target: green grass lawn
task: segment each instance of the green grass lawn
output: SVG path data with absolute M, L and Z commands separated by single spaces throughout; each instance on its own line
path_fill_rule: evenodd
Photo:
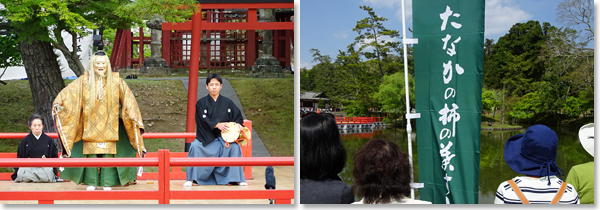
M 284 79 L 238 79 L 230 80 L 238 95 L 244 107 L 244 111 L 249 119 L 253 122 L 253 127 L 256 131 L 272 156 L 294 156 L 293 129 L 294 122 L 293 115 L 293 77 Z M 185 132 L 185 124 L 187 100 L 187 92 L 179 80 L 150 81 L 146 80 L 125 80 L 136 97 L 146 126 L 146 132 Z M 8 85 L 0 85 L 0 133 L 29 132 L 27 121 L 31 114 L 35 113 L 31 92 L 27 80 L 6 81 Z M 174 152 L 182 152 L 184 148 L 184 139 L 148 139 L 144 141 L 149 152 L 155 152 L 161 148 L 167 148 Z M 20 139 L 0 139 L 0 152 L 16 152 Z M 150 119 L 155 119 L 156 124 L 152 128 L 147 125 L 153 121 Z M 66 80 L 67 85 L 73 80 Z
M 284 79 L 241 79 L 229 80 L 236 92 L 244 108 L 244 112 L 247 118 L 252 121 L 254 130 L 259 134 L 261 140 L 269 152 L 271 156 L 294 156 L 294 95 L 293 90 L 294 86 L 294 82 L 293 78 L 286 78 Z

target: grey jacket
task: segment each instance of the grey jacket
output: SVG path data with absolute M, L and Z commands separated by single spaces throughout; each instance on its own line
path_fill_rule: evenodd
M 330 179 L 323 181 L 318 181 L 307 179 L 301 179 L 300 186 L 300 204 L 346 204 L 353 203 L 355 200 L 350 186 L 338 178 L 339 179 Z

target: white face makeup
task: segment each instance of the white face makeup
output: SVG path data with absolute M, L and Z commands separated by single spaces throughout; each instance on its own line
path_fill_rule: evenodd
M 99 76 L 104 76 L 106 73 L 108 69 L 107 56 L 97 56 L 93 64 L 94 72 Z

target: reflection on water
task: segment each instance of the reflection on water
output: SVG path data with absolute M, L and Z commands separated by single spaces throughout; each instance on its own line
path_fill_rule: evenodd
M 519 175 L 512 170 L 505 162 L 503 157 L 504 143 L 510 136 L 525 132 L 525 129 L 514 131 L 481 131 L 481 146 L 479 186 L 480 190 L 479 199 L 479 204 L 489 204 L 493 203 L 496 190 L 500 183 Z M 404 129 L 392 128 L 387 128 L 379 130 L 366 129 L 350 131 L 341 131 L 341 135 L 348 157 L 346 166 L 339 176 L 346 182 L 351 185 L 353 181 L 352 169 L 354 162 L 354 157 L 362 145 L 372 138 L 381 138 L 393 141 L 400 146 L 403 151 L 407 152 L 408 148 L 407 138 L 407 134 Z M 593 157 L 586 152 L 578 141 L 578 130 L 563 130 L 551 127 L 557 133 L 559 140 L 557 163 L 560 168 L 565 172 L 564 180 L 572 166 L 588 162 L 593 161 Z M 418 161 L 416 133 L 412 133 L 412 146 L 414 170 L 413 175 L 415 182 L 418 182 Z M 419 196 L 418 189 L 415 195 Z

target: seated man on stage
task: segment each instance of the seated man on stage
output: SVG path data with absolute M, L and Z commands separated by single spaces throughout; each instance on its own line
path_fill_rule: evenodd
M 230 128 L 228 124 L 236 126 L 242 131 L 243 121 L 241 112 L 232 100 L 219 94 L 222 88 L 222 78 L 217 74 L 210 74 L 206 80 L 206 87 L 210 94 L 198 100 L 196 104 L 196 112 L 195 119 L 197 127 L 196 132 L 196 140 L 191 143 L 187 157 L 242 157 L 241 146 L 235 142 L 230 143 L 227 148 L 225 140 L 221 136 L 221 132 L 227 132 Z M 185 187 L 191 187 L 194 181 L 199 185 L 225 185 L 229 184 L 238 185 L 246 185 L 243 167 L 187 167 Z
M 28 124 L 31 131 L 21 142 L 18 147 L 17 154 L 17 158 L 57 158 L 58 156 L 57 148 L 53 140 L 43 132 L 44 125 L 43 124 L 43 118 L 38 114 L 34 114 L 29 118 Z M 56 168 L 48 167 L 24 167 L 22 168 L 15 168 L 15 172 L 10 178 L 16 182 L 57 182 L 57 172 Z

